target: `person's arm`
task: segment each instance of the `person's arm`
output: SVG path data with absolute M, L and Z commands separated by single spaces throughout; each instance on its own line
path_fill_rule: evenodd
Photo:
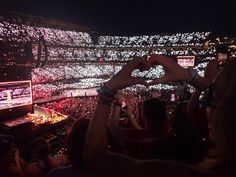
M 202 91 L 195 90 L 192 94 L 192 95 L 189 101 L 188 102 L 186 109 L 186 113 L 187 111 L 188 116 L 192 116 L 196 114 L 195 113 L 199 111 L 199 99 L 201 92 Z
M 189 70 L 186 69 L 177 64 L 172 58 L 166 56 L 158 55 L 151 55 L 148 62 L 149 62 L 151 66 L 162 65 L 165 71 L 165 72 L 164 76 L 155 79 L 150 83 L 148 84 L 151 85 L 165 83 L 176 81 L 182 81 L 187 82 L 191 80 L 192 79 Z M 208 80 L 204 78 L 199 76 L 191 84 L 191 85 L 200 90 L 202 90 L 209 86 L 209 82 Z
M 84 147 L 83 158 L 84 163 L 93 171 L 99 176 L 108 177 L 143 177 L 147 176 L 151 177 L 155 177 L 159 176 L 164 177 L 179 176 L 183 177 L 182 172 L 192 171 L 192 168 L 180 164 L 176 162 L 168 161 L 154 160 L 150 160 L 144 161 L 131 158 L 117 154 L 109 153 L 107 146 L 107 123 L 111 108 L 109 104 L 108 99 L 105 101 L 103 95 L 100 95 L 96 109 L 92 120 L 88 129 Z M 123 67 L 124 68 L 107 83 L 114 89 L 122 89 L 128 86 L 136 84 L 147 84 L 141 79 L 131 77 L 131 73 L 136 69 L 148 70 L 149 66 L 147 61 L 140 59 L 133 59 L 130 63 Z M 192 176 L 191 174 L 186 176 Z
M 143 129 L 138 123 L 136 120 L 136 119 L 131 109 L 131 105 L 129 101 L 126 102 L 127 106 L 126 113 L 128 114 L 129 118 L 132 128 L 138 129 L 139 130 L 143 130 Z
M 124 136 L 123 129 L 125 132 L 126 128 L 124 128 L 120 127 L 119 122 L 120 124 L 120 117 L 121 105 L 118 105 L 118 103 L 122 104 L 119 102 L 115 104 L 113 104 L 111 117 L 109 120 L 109 129 L 111 133 L 113 138 L 117 141 L 119 145 L 124 146 Z M 130 102 L 126 100 L 126 107 L 123 111 L 128 115 L 129 120 L 131 124 L 131 127 L 129 128 L 133 128 L 137 129 L 142 130 L 142 128 L 137 122 L 135 119 L 134 115 L 132 111 Z
M 199 104 L 199 97 L 202 91 L 196 90 L 192 93 L 192 95 L 189 101 L 188 102 L 186 109 L 187 116 L 189 121 L 190 122 L 196 137 L 201 138 L 202 131 L 201 127 L 203 126 L 199 124 L 199 120 L 196 120 L 202 117 L 199 117 L 199 115 L 203 110 L 200 109 Z M 199 147 L 195 148 L 198 149 L 198 148 Z
M 119 114 L 120 116 L 120 110 L 121 110 L 120 106 L 116 105 L 113 105 L 113 110 L 111 116 L 109 120 L 109 129 L 111 133 L 113 138 L 116 140 L 119 145 L 124 146 L 123 137 L 123 133 L 121 127 L 119 125 L 120 119 Z
M 87 134 L 85 143 L 83 156 L 85 164 L 93 171 L 99 176 L 104 176 L 111 177 L 109 176 L 117 177 L 129 175 L 129 176 L 133 173 L 134 169 L 134 160 L 130 158 L 124 156 L 118 155 L 108 152 L 107 143 L 107 127 L 108 119 L 110 112 L 110 106 L 99 99 L 97 105 L 93 118 L 90 123 Z
M 87 133 L 84 148 L 83 158 L 85 163 L 96 172 L 102 176 L 113 176 L 116 174 L 124 173 L 122 176 L 127 173 L 130 174 L 128 168 L 132 171 L 134 160 L 129 158 L 124 158 L 122 157 L 109 155 L 107 147 L 107 125 L 111 107 L 108 102 L 105 102 L 101 95 L 99 98 L 93 118 L 90 123 Z M 142 68 L 148 67 L 144 60 L 135 59 L 131 61 L 128 65 L 124 66 L 122 70 L 107 83 L 115 90 L 121 89 L 134 84 L 141 83 L 145 82 L 141 79 L 131 77 L 132 71 L 136 68 Z M 118 170 L 121 165 L 123 170 Z M 108 164 L 110 170 L 106 170 Z M 110 165 L 110 161 L 114 161 L 111 163 Z M 114 100 L 110 100 L 111 102 Z
M 187 113 L 190 121 L 195 129 L 197 133 L 197 134 L 201 134 L 202 130 L 200 127 L 202 127 L 202 125 L 199 125 L 199 120 L 196 119 L 203 118 L 198 116 L 204 111 L 204 108 L 201 109 L 199 103 L 199 98 L 202 92 L 202 90 L 200 90 L 196 89 L 192 94 L 192 95 L 188 103 L 186 110 Z M 209 62 L 206 67 L 204 77 L 206 85 L 210 85 L 210 84 L 216 76 L 219 71 L 221 71 L 217 68 L 217 64 L 216 60 Z M 202 124 L 202 121 L 201 122 Z M 206 126 L 207 128 L 207 125 Z
M 19 152 L 19 150 L 18 149 L 14 149 L 14 156 L 11 168 L 13 171 L 14 172 L 20 176 L 23 176 L 24 172 L 23 174 L 23 166 L 24 162 L 23 159 L 21 159 Z

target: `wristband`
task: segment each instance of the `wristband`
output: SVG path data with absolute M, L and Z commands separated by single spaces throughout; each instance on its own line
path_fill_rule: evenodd
M 100 95 L 113 99 L 114 99 L 117 92 L 117 90 L 114 90 L 110 85 L 106 84 L 106 85 L 101 86 L 99 90 L 97 90 L 99 94 Z
M 103 103 L 109 105 L 111 105 L 115 98 L 115 96 L 117 92 L 117 90 L 111 89 L 113 88 L 109 85 L 108 84 L 101 86 L 99 90 L 97 90 L 99 98 L 102 102 Z

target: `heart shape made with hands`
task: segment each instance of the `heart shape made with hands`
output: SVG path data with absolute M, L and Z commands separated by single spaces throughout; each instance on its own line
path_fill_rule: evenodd
M 137 69 L 141 72 L 137 72 L 141 75 L 143 75 L 142 79 L 144 80 L 143 85 L 145 85 L 147 87 L 152 85 L 170 82 L 183 79 L 188 75 L 187 70 L 183 68 L 179 65 L 171 58 L 165 56 L 155 55 L 151 57 L 148 57 L 142 58 L 138 61 L 137 62 L 137 67 L 134 68 Z M 157 66 L 160 65 L 162 66 L 164 70 L 164 74 L 158 78 L 152 79 L 147 79 L 149 80 L 148 82 L 146 77 L 151 71 L 151 70 Z M 145 75 L 141 74 L 144 73 L 145 71 Z
M 188 71 L 187 71 L 176 63 L 173 59 L 165 56 L 155 55 L 152 56 L 148 59 L 143 57 L 137 57 L 132 60 L 119 71 L 109 82 L 109 84 L 113 86 L 113 88 L 118 89 L 122 89 L 128 86 L 133 86 L 131 85 L 139 84 L 143 85 L 147 87 L 151 85 L 159 84 L 164 83 L 170 82 L 183 79 L 186 78 L 186 71 L 188 76 Z M 145 77 L 135 77 L 131 74 L 136 70 L 139 70 L 140 72 L 149 71 L 151 67 L 152 68 L 157 67 L 155 66 L 160 65 L 163 67 L 164 71 L 164 75 L 158 78 L 153 79 L 149 82 L 145 81 Z
M 151 83 L 156 79 L 152 79 L 147 77 L 148 75 L 156 66 L 154 66 L 149 63 L 146 63 L 149 65 L 145 66 L 147 65 L 139 65 L 139 67 L 133 70 L 135 71 L 132 72 L 132 76 L 135 77 L 136 75 L 136 78 L 138 74 L 139 77 L 137 78 L 140 78 L 145 82 L 141 85 L 145 85 L 143 86 L 147 87 L 151 85 Z

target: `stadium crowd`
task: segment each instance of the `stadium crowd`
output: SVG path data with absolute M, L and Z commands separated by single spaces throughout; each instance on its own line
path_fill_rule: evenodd
M 26 158 L 23 153 L 24 149 L 14 143 L 14 137 L 7 135 L 0 135 L 0 176 L 7 177 L 72 177 L 76 176 L 89 177 L 97 176 L 130 177 L 174 176 L 181 177 L 235 177 L 236 156 L 235 129 L 235 110 L 236 62 L 235 57 L 230 57 L 228 49 L 224 47 L 219 51 L 214 48 L 206 49 L 201 48 L 203 42 L 211 33 L 190 33 L 166 35 L 122 37 L 110 36 L 100 36 L 96 45 L 88 33 L 62 30 L 51 28 L 15 24 L 2 20 L 0 24 L 0 41 L 5 42 L 18 42 L 25 43 L 30 41 L 36 42 L 42 35 L 48 46 L 49 62 L 54 60 L 58 62 L 53 66 L 46 66 L 46 68 L 35 68 L 32 72 L 33 91 L 34 101 L 59 95 L 68 89 L 99 88 L 96 96 L 72 97 L 74 95 L 45 103 L 42 106 L 52 109 L 75 118 L 74 124 L 65 126 L 66 135 L 61 146 L 64 153 L 52 154 L 51 144 L 42 137 L 34 139 L 25 146 L 30 154 L 30 158 Z M 178 55 L 197 55 L 202 57 L 195 67 L 186 68 L 182 67 L 171 57 Z M 68 65 L 69 61 L 76 60 L 76 64 Z M 153 47 L 158 47 L 161 49 L 149 49 Z
M 231 81 L 227 83 L 228 75 L 234 76 L 234 69 L 235 59 L 231 60 L 223 69 L 217 67 L 216 61 L 211 62 L 206 68 L 204 77 L 194 74 L 176 64 L 172 59 L 164 56 L 152 55 L 149 61 L 144 58 L 136 58 L 126 65 L 101 88 L 96 97 L 68 98 L 53 102 L 46 103 L 44 106 L 75 117 L 75 123 L 68 131 L 68 137 L 63 148 L 68 149 L 63 155 L 55 156 L 50 155 L 49 144 L 43 139 L 36 139 L 31 142 L 32 161 L 26 161 L 19 151 L 13 148 L 13 140 L 7 136 L 0 137 L 1 143 L 1 153 L 6 152 L 1 158 L 4 169 L 1 174 L 10 174 L 14 176 L 55 176 L 61 175 L 66 176 L 80 175 L 87 176 L 108 176 L 112 174 L 116 176 L 155 176 L 159 174 L 169 176 L 178 175 L 183 176 L 218 176 L 218 174 L 229 177 L 234 176 L 234 149 L 230 148 L 233 142 L 232 136 L 234 132 L 230 125 L 234 123 L 233 119 L 226 120 L 234 115 L 234 106 L 226 106 L 226 102 L 216 105 L 217 98 L 208 89 L 201 103 L 198 99 L 202 91 L 213 87 L 218 93 L 224 93 L 223 85 L 232 84 L 228 89 L 225 96 L 229 93 L 230 97 L 225 98 L 232 100 L 233 95 L 229 92 L 234 85 L 235 77 L 230 77 Z M 195 87 L 196 91 L 184 98 L 190 102 L 184 102 L 180 97 L 177 103 L 172 100 L 150 92 L 135 92 L 124 90 L 123 92 L 117 91 L 133 84 L 154 84 L 161 82 L 167 82 L 181 79 Z M 147 70 L 157 62 L 166 68 L 165 75 L 160 78 L 156 78 L 150 83 L 146 83 L 141 79 L 130 76 L 134 69 Z M 218 111 L 219 114 L 205 115 L 208 111 Z M 228 117 L 223 117 L 224 111 L 229 112 Z M 226 139 L 226 143 L 220 139 L 223 134 Z M 11 155 L 7 153 L 13 153 L 15 158 L 8 159 Z M 217 133 L 211 127 L 218 128 Z M 210 84 L 212 81 L 219 86 Z M 230 104 L 235 104 L 231 101 L 226 101 Z M 88 128 L 87 137 L 84 137 Z M 230 134 L 226 133 L 226 127 Z M 104 165 L 110 167 L 104 169 Z
M 32 73 L 33 91 L 35 99 L 48 97 L 54 94 L 52 93 L 65 89 L 79 89 L 99 87 L 103 83 L 105 82 L 120 70 L 122 66 L 136 56 L 141 56 L 153 54 L 158 54 L 174 56 L 183 55 L 195 55 L 199 57 L 199 62 L 196 63 L 196 67 L 201 76 L 203 75 L 203 71 L 208 61 L 213 60 L 215 50 L 214 48 L 204 49 L 201 48 L 202 43 L 210 36 L 211 32 L 204 32 L 182 33 L 167 35 L 139 36 L 126 37 L 112 36 L 102 36 L 98 37 L 98 42 L 94 43 L 91 36 L 87 33 L 67 30 L 62 30 L 53 28 L 39 27 L 29 23 L 25 24 L 13 23 L 14 20 L 6 20 L 2 17 L 3 19 L 0 24 L 0 37 L 2 42 L 26 44 L 30 42 L 32 43 L 33 56 L 34 61 L 38 61 L 38 41 L 43 37 L 44 40 L 47 47 L 48 55 L 45 68 L 35 68 Z M 163 70 L 161 67 L 157 67 L 146 75 L 147 72 L 142 73 L 134 72 L 137 77 L 142 77 L 144 74 L 147 78 L 152 79 L 163 74 Z M 158 86 L 152 86 L 158 89 L 174 89 L 173 85 L 160 85 Z M 39 88 L 45 91 L 41 94 L 38 88 Z M 49 62 L 56 62 L 51 64 L 51 67 Z M 74 62 L 73 64 L 69 64 L 68 62 Z M 75 83 L 72 82 L 74 78 Z
M 50 28 L 37 27 L 28 25 L 12 23 L 7 21 L 2 20 L 0 24 L 0 34 L 1 40 L 5 41 L 6 42 L 19 42 L 24 43 L 32 41 L 37 42 L 38 39 L 39 41 L 40 36 L 43 36 L 46 41 L 48 45 L 66 45 L 83 46 L 90 45 L 93 43 L 89 34 L 84 32 L 68 31 Z
M 90 119 L 91 119 L 95 109 L 97 98 L 98 97 L 81 97 L 79 98 L 69 98 L 63 99 L 59 101 L 49 102 L 45 104 L 41 105 L 44 107 L 58 111 L 62 113 L 63 114 L 68 115 L 77 119 L 81 118 Z

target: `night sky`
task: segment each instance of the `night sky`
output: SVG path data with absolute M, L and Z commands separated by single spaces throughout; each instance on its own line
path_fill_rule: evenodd
M 228 34 L 232 36 L 236 36 L 236 0 L 206 0 L 186 1 L 174 0 L 176 1 L 163 0 L 159 1 L 143 0 L 136 1 L 132 0 L 116 0 L 112 1 L 104 0 L 90 1 L 92 0 L 59 0 L 55 1 L 49 0 L 0 0 L 0 4 L 1 8 L 23 12 L 28 14 L 61 20 L 87 26 L 95 30 L 102 35 L 144 35 L 161 34 L 181 32 L 206 31 L 212 31 L 221 34 Z

